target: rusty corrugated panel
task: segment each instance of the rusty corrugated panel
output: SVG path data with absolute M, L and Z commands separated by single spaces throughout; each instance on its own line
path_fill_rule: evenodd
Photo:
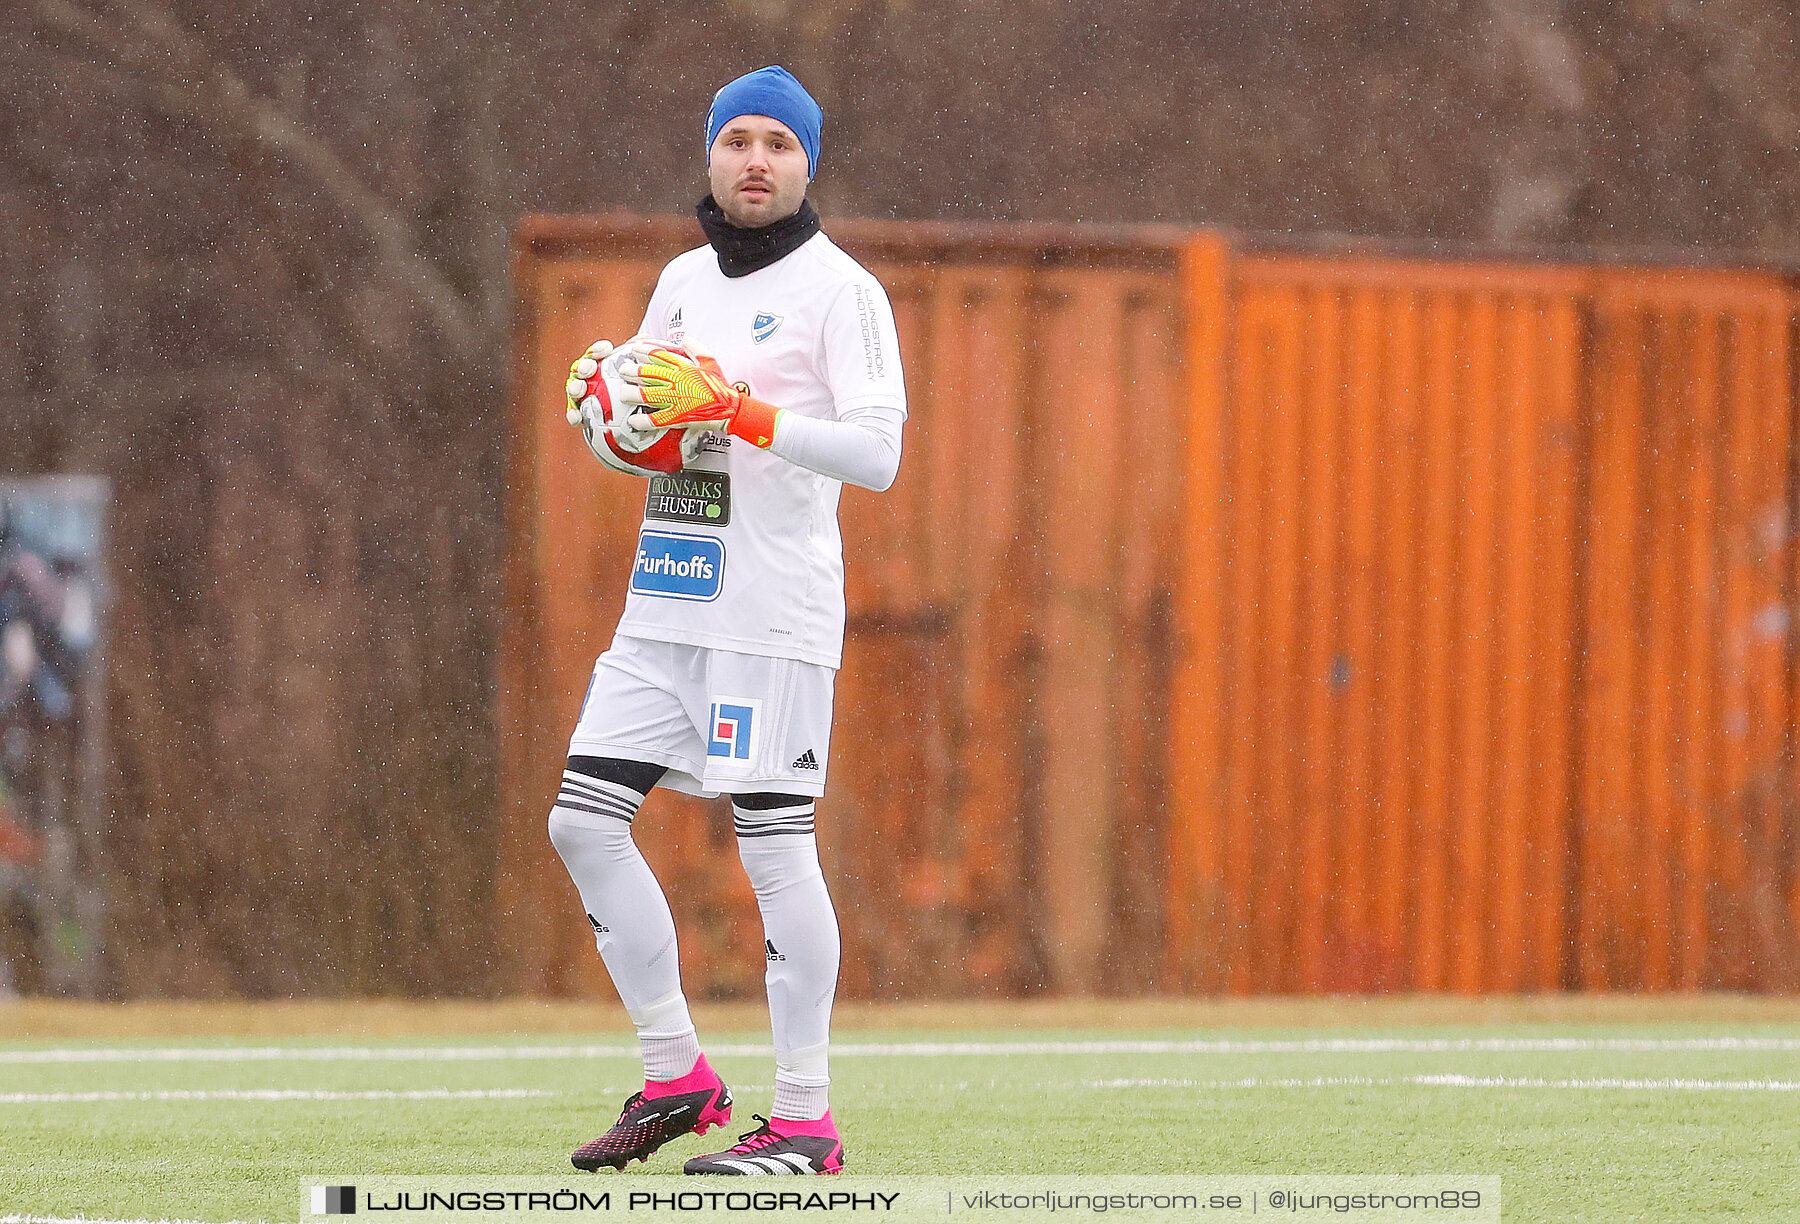
M 1237 257 L 1222 284 L 1217 256 L 1188 265 L 1204 275 L 1189 301 L 1223 301 L 1230 323 L 1215 330 L 1223 365 L 1194 356 L 1211 392 L 1197 392 L 1194 438 L 1216 437 L 1221 462 L 1192 458 L 1196 487 L 1218 470 L 1218 515 L 1189 514 L 1190 530 L 1222 541 L 1191 544 L 1193 591 L 1220 583 L 1217 693 L 1202 715 L 1198 696 L 1176 704 L 1178 745 L 1204 740 L 1219 717 L 1219 765 L 1179 766 L 1224 780 L 1212 811 L 1188 804 L 1180 829 L 1203 825 L 1205 850 L 1175 860 L 1213 872 L 1201 882 L 1175 880 L 1171 897 L 1198 946 L 1217 943 L 1220 976 L 1233 990 L 1514 989 L 1557 985 L 1566 905 L 1560 880 L 1565 812 L 1557 771 L 1571 733 L 1569 647 L 1538 638 L 1533 625 L 1569 626 L 1574 588 L 1570 424 L 1577 414 L 1577 277 L 1568 271 L 1482 266 L 1417 268 L 1393 261 Z M 1207 676 L 1198 599 L 1183 600 L 1181 675 Z M 1215 918 L 1199 903 L 1210 890 L 1222 898 Z M 1172 948 L 1171 964 L 1185 967 L 1195 953 Z
M 1530 604 L 1529 657 L 1533 675 L 1525 716 L 1533 725 L 1521 771 L 1529 777 L 1525 809 L 1514 817 L 1526 863 L 1521 885 L 1528 916 L 1523 932 L 1524 987 L 1550 991 L 1570 984 L 1566 967 L 1573 927 L 1569 907 L 1571 796 L 1579 611 L 1575 593 L 1581 568 L 1580 479 L 1580 371 L 1582 343 L 1578 312 L 1569 297 L 1552 291 L 1541 298 L 1540 367 L 1531 448 L 1534 462 L 1533 551 L 1529 560 Z
M 1423 516 L 1416 546 L 1423 550 L 1420 583 L 1409 595 L 1420 602 L 1421 634 L 1419 653 L 1422 683 L 1410 729 L 1416 746 L 1412 820 L 1414 825 L 1413 976 L 1415 987 L 1433 992 L 1447 987 L 1448 956 L 1445 940 L 1448 921 L 1452 804 L 1449 788 L 1456 720 L 1469 696 L 1459 692 L 1453 643 L 1461 628 L 1454 600 L 1460 550 L 1458 436 L 1464 427 L 1456 382 L 1461 358 L 1457 296 L 1440 290 L 1429 293 L 1425 306 L 1421 496 Z
M 1681 991 L 1697 991 L 1708 981 L 1709 893 L 1721 857 L 1715 852 L 1712 813 L 1720 789 L 1718 734 L 1721 707 L 1717 621 L 1719 615 L 1721 559 L 1717 554 L 1715 523 L 1723 494 L 1719 444 L 1724 428 L 1721 357 L 1722 320 L 1717 310 L 1695 311 L 1688 338 L 1690 378 L 1683 405 L 1690 424 L 1694 462 L 1676 476 L 1681 492 L 1682 555 L 1676 562 L 1683 581 L 1698 601 L 1677 662 L 1688 684 L 1681 711 L 1686 721 L 1678 752 L 1681 798 L 1677 837 L 1681 867 L 1677 877 L 1673 919 L 1677 935 L 1674 982 Z
M 1641 487 L 1643 317 L 1640 310 L 1624 307 L 1605 312 L 1594 336 L 1596 371 L 1591 412 L 1585 611 L 1584 710 L 1580 807 L 1581 866 L 1579 949 L 1580 984 L 1591 991 L 1609 988 L 1620 973 L 1632 978 L 1641 945 L 1634 927 L 1632 844 L 1638 830 L 1639 791 L 1636 764 L 1641 747 L 1633 735 L 1633 703 L 1643 658 L 1637 647 L 1635 617 L 1639 607 L 1634 581 L 1639 543 L 1637 510 Z
M 1121 536 L 1118 581 L 1122 647 L 1115 700 L 1120 716 L 1116 739 L 1119 806 L 1110 840 L 1111 926 L 1124 953 L 1107 957 L 1104 989 L 1121 994 L 1141 993 L 1159 986 L 1158 962 L 1168 938 L 1169 872 L 1165 851 L 1172 821 L 1170 777 L 1170 709 L 1174 645 L 1172 611 L 1181 565 L 1179 538 L 1166 530 L 1167 515 L 1186 512 L 1183 449 L 1161 440 L 1180 436 L 1178 427 L 1147 438 L 1137 431 L 1127 432 L 1127 452 L 1119 472 Z M 1122 325 L 1126 378 L 1123 420 L 1133 420 L 1135 406 L 1151 406 L 1165 423 L 1172 407 L 1185 402 L 1181 362 L 1186 349 L 1186 326 L 1181 301 L 1170 278 L 1139 276 L 1125 287 Z
M 1419 467 L 1423 450 L 1423 404 L 1420 388 L 1423 313 L 1418 293 L 1400 282 L 1386 296 L 1383 375 L 1384 420 L 1375 442 L 1383 458 L 1378 473 L 1378 494 L 1383 500 L 1383 530 L 1377 535 L 1377 569 L 1383 575 L 1371 613 L 1377 624 L 1377 655 L 1368 662 L 1376 671 L 1371 687 L 1376 719 L 1376 772 L 1371 798 L 1377 805 L 1377 894 L 1375 905 L 1373 980 L 1361 985 L 1400 989 L 1413 987 L 1409 869 L 1416 855 L 1410 762 L 1417 737 L 1412 700 L 1419 667 L 1414 643 L 1419 633 L 1419 551 L 1411 545 L 1426 518 L 1420 499 Z
M 1782 780 L 1790 759 L 1793 716 L 1788 630 L 1793 600 L 1787 522 L 1792 495 L 1788 437 L 1792 418 L 1790 296 L 1778 278 L 1746 273 L 1677 271 L 1600 273 L 1593 291 L 1595 449 L 1591 472 L 1588 710 L 1581 747 L 1582 983 L 1593 988 L 1664 990 L 1715 986 L 1794 989 L 1794 928 L 1781 920 L 1791 876 L 1781 827 L 1792 792 Z
M 1182 251 L 1187 401 L 1186 464 L 1180 586 L 1171 617 L 1173 654 L 1170 701 L 1171 815 L 1168 844 L 1165 980 L 1171 989 L 1212 991 L 1222 988 L 1231 958 L 1226 848 L 1229 844 L 1224 759 L 1227 732 L 1223 616 L 1225 537 L 1225 462 L 1231 365 L 1226 358 L 1234 307 L 1230 294 L 1230 250 L 1222 235 L 1212 234 L 1193 239 Z
M 1382 875 L 1380 860 L 1380 815 L 1377 803 L 1379 727 L 1375 700 L 1382 632 L 1374 617 L 1382 581 L 1381 529 L 1389 506 L 1377 496 L 1384 457 L 1382 378 L 1385 349 L 1384 294 L 1371 285 L 1347 291 L 1344 360 L 1344 464 L 1341 479 L 1344 522 L 1339 566 L 1344 624 L 1332 662 L 1331 680 L 1344 714 L 1335 720 L 1332 754 L 1338 768 L 1338 808 L 1343 852 L 1331 922 L 1340 944 L 1324 980 L 1327 989 L 1373 989 L 1388 971 L 1378 933 L 1376 895 Z
M 951 429 L 939 444 L 954 449 L 961 461 L 952 465 L 963 499 L 947 537 L 962 539 L 960 579 L 954 597 L 963 614 L 955 661 L 961 743 L 961 782 L 950 814 L 960 874 L 955 891 L 971 929 L 966 953 L 969 982 L 983 989 L 1010 993 L 1030 981 L 1019 954 L 1025 942 L 1029 884 L 1022 866 L 1025 846 L 1019 801 L 1025 777 L 1024 709 L 1029 690 L 1024 668 L 1027 647 L 1026 592 L 1017 575 L 1031 563 L 1029 523 L 1021 490 L 1031 471 L 1026 446 L 1026 352 L 1030 327 L 1027 311 L 1028 274 L 1022 268 L 954 271 L 944 274 L 939 334 L 965 333 L 968 347 L 937 346 L 932 388 L 955 413 L 980 404 L 988 420 L 979 446 L 970 446 L 964 431 Z
M 1788 670 L 1786 690 L 1787 714 L 1785 745 L 1787 767 L 1778 782 L 1789 832 L 1787 861 L 1779 865 L 1785 870 L 1789 883 L 1787 912 L 1795 969 L 1778 984 L 1789 993 L 1800 991 L 1800 836 L 1793 833 L 1800 819 L 1800 294 L 1790 294 L 1781 326 L 1787 338 L 1783 375 L 1788 398 L 1787 435 L 1790 484 L 1786 491 L 1781 550 L 1785 555 L 1778 569 L 1783 587 Z
M 1039 901 L 1052 982 L 1085 994 L 1099 984 L 1100 958 L 1109 930 L 1106 833 L 1118 826 L 1115 741 L 1122 716 L 1112 700 L 1123 646 L 1114 604 L 1122 529 L 1120 484 L 1127 456 L 1125 431 L 1117 428 L 1127 404 L 1117 357 L 1124 345 L 1120 300 L 1125 287 L 1115 274 L 1054 273 L 1036 282 L 1039 301 L 1034 372 L 1041 381 L 1033 398 L 1059 407 L 1033 423 L 1043 432 L 1038 457 L 1046 578 L 1032 603 L 1043 651 L 1042 785 Z
M 1317 992 L 1326 988 L 1326 957 L 1334 932 L 1328 927 L 1329 907 L 1341 883 L 1341 797 L 1335 747 L 1338 712 L 1338 636 L 1342 599 L 1337 553 L 1339 538 L 1346 524 L 1342 499 L 1342 454 L 1347 445 L 1342 398 L 1343 327 L 1341 303 L 1335 286 L 1318 285 L 1298 300 L 1310 336 L 1299 352 L 1301 368 L 1298 414 L 1308 437 L 1297 515 L 1300 552 L 1294 579 L 1301 623 L 1295 664 L 1300 683 L 1293 723 L 1300 743 L 1295 759 L 1301 774 L 1293 793 L 1302 815 L 1296 830 L 1299 869 L 1293 880 L 1298 936 L 1293 980 L 1302 991 Z

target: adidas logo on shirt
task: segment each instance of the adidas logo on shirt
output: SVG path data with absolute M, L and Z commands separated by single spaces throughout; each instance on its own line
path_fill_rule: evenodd
M 765 939 L 766 951 L 766 960 L 770 962 L 784 961 L 787 959 L 784 954 L 780 954 L 771 940 Z
M 820 766 L 812 749 L 808 749 L 790 765 L 790 769 L 818 770 Z

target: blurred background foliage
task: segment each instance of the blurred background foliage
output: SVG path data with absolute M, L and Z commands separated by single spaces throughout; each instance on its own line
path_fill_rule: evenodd
M 701 0 L 687 4 L 393 0 L 381 5 L 255 0 L 14 0 L 0 11 L 0 405 L 0 472 L 96 472 L 114 480 L 110 989 L 129 993 L 484 992 L 492 988 L 493 663 L 503 564 L 509 233 L 526 211 L 685 211 L 704 190 L 700 125 L 713 89 L 741 71 L 779 60 L 813 88 L 828 115 L 815 201 L 832 216 L 1217 224 L 1270 232 L 1550 249 L 1568 244 L 1792 260 L 1800 246 L 1800 16 L 1778 0 L 1231 0 L 1133 7 L 1093 0 Z

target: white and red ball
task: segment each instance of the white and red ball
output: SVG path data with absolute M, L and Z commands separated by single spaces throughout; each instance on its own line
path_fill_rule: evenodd
M 571 404 L 570 420 L 581 427 L 588 445 L 602 464 L 614 470 L 642 477 L 679 471 L 698 454 L 699 431 L 692 429 L 659 428 L 644 430 L 632 427 L 628 419 L 637 406 L 624 400 L 628 387 L 619 368 L 623 361 L 632 360 L 628 345 L 610 350 L 597 346 L 575 364 L 566 390 Z

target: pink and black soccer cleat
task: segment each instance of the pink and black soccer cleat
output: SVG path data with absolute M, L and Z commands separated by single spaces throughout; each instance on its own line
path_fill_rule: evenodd
M 731 1092 L 702 1055 L 689 1074 L 669 1082 L 646 1081 L 644 1089 L 627 1099 L 618 1122 L 608 1132 L 576 1149 L 570 1157 L 574 1167 L 590 1172 L 605 1167 L 620 1169 L 633 1160 L 644 1161 L 667 1142 L 689 1133 L 701 1134 L 730 1121 L 732 1102 Z
M 838 1174 L 844 1170 L 844 1153 L 841 1139 L 828 1110 L 822 1119 L 812 1120 L 768 1119 L 753 1114 L 763 1125 L 758 1129 L 740 1136 L 740 1143 L 725 1151 L 689 1159 L 683 1169 L 688 1174 L 754 1175 Z

